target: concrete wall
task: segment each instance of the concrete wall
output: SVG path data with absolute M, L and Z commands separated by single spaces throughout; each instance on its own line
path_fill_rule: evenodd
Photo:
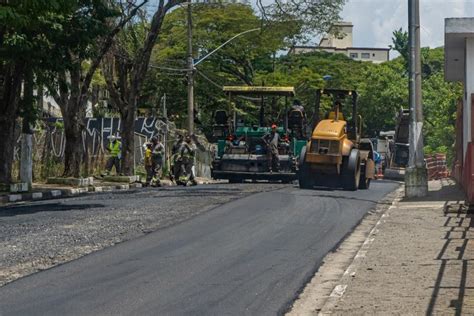
M 355 60 L 362 61 L 367 61 L 375 63 L 380 63 L 385 62 L 389 60 L 389 50 L 374 50 L 366 48 L 362 49 L 362 48 L 337 49 L 333 47 L 295 47 L 291 50 L 290 54 L 297 54 L 308 53 L 318 51 L 324 51 L 330 53 L 338 53 L 343 54 Z M 352 58 L 351 55 L 353 53 L 357 54 L 357 57 Z M 361 54 L 368 54 L 368 58 L 361 58 L 364 56 Z
M 464 87 L 465 93 L 464 93 L 463 122 L 463 136 L 464 134 L 463 143 L 463 147 L 464 157 L 466 154 L 467 146 L 468 142 L 472 142 L 471 136 L 472 126 L 473 122 L 471 120 L 472 116 L 471 101 L 471 96 L 474 92 L 474 38 L 466 38 L 465 59 L 465 74 Z
M 333 47 L 339 49 L 344 49 L 353 46 L 353 25 L 350 23 L 341 22 L 336 24 L 331 28 L 330 33 L 323 37 L 318 46 L 327 47 Z M 330 34 L 334 32 L 338 34 Z
M 375 50 L 365 49 L 349 48 L 347 51 L 347 56 L 355 60 L 364 61 L 370 61 L 374 63 L 380 63 L 385 62 L 389 60 L 389 51 L 385 50 Z M 357 57 L 353 57 L 352 54 L 357 54 Z M 366 56 L 369 58 L 362 58 Z
M 337 26 L 336 25 L 338 34 L 329 36 L 329 45 L 327 46 L 334 47 L 340 49 L 344 49 L 353 46 L 353 42 L 352 25 L 346 25 L 344 26 Z

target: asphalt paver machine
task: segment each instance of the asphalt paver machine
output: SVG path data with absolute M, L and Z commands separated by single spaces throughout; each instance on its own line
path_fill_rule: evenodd
M 297 159 L 302 148 L 306 143 L 306 120 L 303 112 L 289 108 L 289 101 L 295 96 L 294 87 L 239 86 L 226 86 L 222 89 L 227 95 L 229 102 L 228 109 L 217 111 L 214 115 L 213 137 L 217 145 L 217 150 L 211 171 L 213 179 L 226 179 L 232 182 L 237 183 L 246 180 L 261 180 L 291 182 L 296 179 Z M 279 171 L 269 172 L 267 149 L 263 136 L 271 132 L 271 124 L 277 125 L 277 130 L 283 140 L 278 146 L 280 165 Z M 239 116 L 238 102 L 233 102 L 239 99 L 252 103 L 257 113 L 252 117 L 256 118 L 253 123 L 242 120 Z M 275 113 L 275 104 L 280 104 L 284 101 L 284 106 L 277 110 L 279 114 L 272 117 L 271 113 Z

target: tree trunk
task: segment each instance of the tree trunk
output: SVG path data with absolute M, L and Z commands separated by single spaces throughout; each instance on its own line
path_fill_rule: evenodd
M 0 126 L 3 126 L 0 129 L 0 139 L 3 139 L 0 143 L 0 183 L 9 184 L 11 181 L 11 174 L 13 159 L 14 146 L 15 140 L 14 141 L 15 127 L 15 118 L 0 117 Z
M 22 76 L 23 66 L 19 64 L 14 65 L 0 65 L 0 128 L 0 183 L 10 184 L 11 180 L 11 172 L 12 168 L 15 139 L 15 131 L 16 119 L 18 112 L 18 106 Z
M 33 140 L 32 142 L 33 134 L 32 125 L 36 119 L 35 110 L 35 102 L 33 94 L 34 84 L 33 72 L 30 65 L 27 65 L 27 68 L 25 72 L 24 88 L 22 104 L 22 118 L 23 120 L 22 125 L 21 145 L 20 168 L 20 181 L 27 184 L 30 191 L 32 187 L 33 177 Z
M 72 111 L 69 113 L 63 113 L 65 135 L 66 141 L 64 157 L 64 170 L 63 177 L 73 177 L 77 178 L 80 177 L 80 172 L 83 156 L 83 147 L 82 132 L 84 128 L 85 109 L 82 106 L 79 111 Z
M 125 111 L 121 111 L 121 126 L 122 148 L 122 162 L 121 170 L 123 174 L 129 176 L 134 175 L 134 155 L 135 151 L 134 144 L 134 136 L 135 128 L 136 110 L 135 112 L 136 104 L 136 100 L 132 100 L 125 106 L 127 107 Z

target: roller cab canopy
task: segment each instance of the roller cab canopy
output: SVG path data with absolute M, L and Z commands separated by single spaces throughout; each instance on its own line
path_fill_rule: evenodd
M 258 86 L 224 86 L 223 91 L 229 94 L 240 95 L 253 95 L 266 96 L 264 95 L 273 96 L 280 96 L 295 97 L 295 92 L 294 87 L 280 87 Z

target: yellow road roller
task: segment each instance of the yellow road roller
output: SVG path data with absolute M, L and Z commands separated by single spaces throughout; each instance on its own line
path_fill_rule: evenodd
M 301 151 L 298 163 L 298 177 L 300 189 L 309 189 L 317 187 L 342 188 L 346 190 L 368 189 L 375 174 L 374 151 L 372 142 L 368 139 L 361 138 L 362 128 L 362 118 L 357 112 L 357 92 L 353 90 L 327 89 L 317 91 L 314 127 L 311 137 Z M 332 104 L 332 109 L 327 115 L 325 119 L 318 119 L 322 96 L 328 98 Z

